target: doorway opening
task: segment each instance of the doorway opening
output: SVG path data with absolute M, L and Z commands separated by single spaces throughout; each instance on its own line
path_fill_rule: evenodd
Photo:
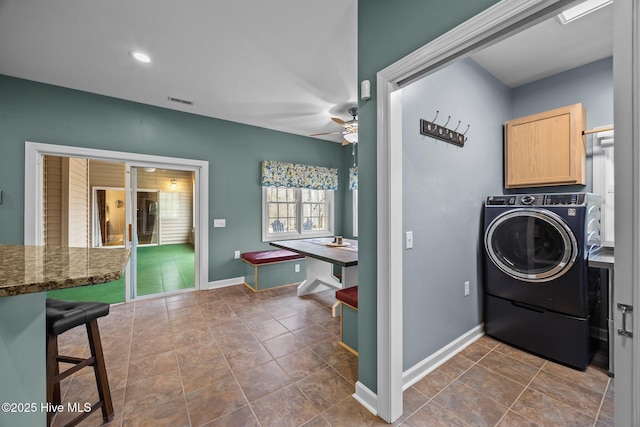
M 25 243 L 88 247 L 124 247 L 132 249 L 131 259 L 122 278 L 114 282 L 90 286 L 53 291 L 49 296 L 62 299 L 116 303 L 199 289 L 208 288 L 208 236 L 206 225 L 208 201 L 208 163 L 202 161 L 77 148 L 26 142 L 27 171 L 25 192 L 37 197 L 26 198 L 25 223 Z

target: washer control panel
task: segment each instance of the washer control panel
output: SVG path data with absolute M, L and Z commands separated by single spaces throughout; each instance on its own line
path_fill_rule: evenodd
M 586 202 L 586 193 L 581 193 L 559 194 L 555 193 L 553 194 L 538 194 L 516 195 L 493 196 L 489 196 L 486 201 L 486 206 L 584 206 Z

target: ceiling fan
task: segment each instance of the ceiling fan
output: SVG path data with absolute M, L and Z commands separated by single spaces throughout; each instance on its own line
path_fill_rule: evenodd
M 342 134 L 344 138 L 342 142 L 343 146 L 347 145 L 351 143 L 358 143 L 358 122 L 357 117 L 358 111 L 357 107 L 353 107 L 348 109 L 348 113 L 354 117 L 350 120 L 346 121 L 336 117 L 332 117 L 331 120 L 345 128 L 341 131 L 328 132 L 313 134 L 309 136 L 315 136 L 337 134 Z

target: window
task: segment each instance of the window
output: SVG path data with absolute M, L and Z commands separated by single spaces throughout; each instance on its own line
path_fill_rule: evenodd
M 263 241 L 268 241 L 295 238 L 333 236 L 333 198 L 334 192 L 330 190 L 318 190 L 302 188 L 270 187 L 263 187 L 263 237 Z

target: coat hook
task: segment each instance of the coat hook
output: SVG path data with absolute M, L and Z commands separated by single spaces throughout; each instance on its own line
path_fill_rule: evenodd
M 436 114 L 434 118 L 434 119 L 430 122 L 435 123 L 436 120 L 438 116 L 439 112 L 439 109 L 438 111 L 437 109 Z
M 456 127 L 453 131 L 454 132 L 456 132 L 459 127 L 461 123 L 461 121 L 459 121 L 457 126 Z
M 451 117 L 452 116 L 448 116 L 448 118 L 447 122 L 441 127 L 445 128 L 449 122 Z
M 462 135 L 464 138 L 465 143 L 468 138 L 466 138 L 466 134 L 468 131 L 470 127 L 470 123 L 467 127 L 467 128 L 463 134 Z

